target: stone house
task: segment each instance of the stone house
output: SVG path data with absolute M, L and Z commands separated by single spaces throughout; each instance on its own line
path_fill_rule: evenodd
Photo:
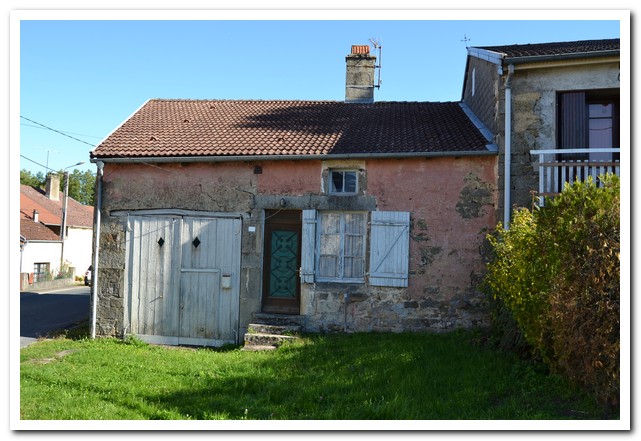
M 171 344 L 217 345 L 240 342 L 249 325 L 262 314 L 295 317 L 306 332 L 437 331 L 488 325 L 488 317 L 478 285 L 484 269 L 482 250 L 486 233 L 496 226 L 498 153 L 488 130 L 464 102 L 374 102 L 375 59 L 367 46 L 354 46 L 346 59 L 346 101 L 149 100 L 90 153 L 97 166 L 97 217 L 94 260 L 93 333 L 104 336 L 134 334 L 147 341 Z
M 462 100 L 491 132 L 493 141 L 499 148 L 499 219 L 502 213 L 504 225 L 509 224 L 510 211 L 503 208 L 516 206 L 531 207 L 533 190 L 544 197 L 559 193 L 564 183 L 608 172 L 619 174 L 620 118 L 620 39 L 607 39 L 536 44 L 479 47 L 469 47 L 465 71 Z

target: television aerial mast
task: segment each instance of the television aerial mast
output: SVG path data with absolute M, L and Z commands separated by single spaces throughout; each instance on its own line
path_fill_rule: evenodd
M 377 59 L 378 63 L 375 67 L 377 74 L 377 78 L 376 82 L 375 87 L 380 89 L 382 82 L 381 76 L 382 58 L 382 39 L 370 38 L 369 41 L 373 46 L 375 50 L 378 50 L 378 55 Z

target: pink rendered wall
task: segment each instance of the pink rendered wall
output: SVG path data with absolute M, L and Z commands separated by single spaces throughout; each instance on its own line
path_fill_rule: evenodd
M 371 160 L 367 162 L 368 194 L 376 196 L 378 210 L 411 211 L 410 266 L 410 283 L 408 294 L 415 299 L 429 297 L 436 300 L 445 300 L 464 293 L 474 283 L 473 279 L 482 273 L 483 265 L 479 251 L 487 232 L 495 227 L 497 196 L 495 185 L 497 169 L 496 156 L 467 158 L 406 159 L 393 161 Z
M 297 195 L 308 194 L 319 194 L 321 186 L 321 162 L 316 160 L 298 161 L 275 161 L 264 163 L 262 167 L 262 173 L 258 175 L 257 188 L 259 194 Z
M 244 211 L 249 208 L 249 202 L 256 186 L 256 176 L 253 172 L 253 166 L 247 163 L 223 163 L 153 164 L 107 164 L 104 173 L 105 202 L 109 210 L 126 209 L 174 208 L 211 211 Z

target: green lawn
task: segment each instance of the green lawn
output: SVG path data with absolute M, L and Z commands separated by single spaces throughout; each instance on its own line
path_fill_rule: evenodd
M 558 377 L 546 374 L 539 366 L 528 364 L 511 355 L 484 348 L 469 331 L 448 334 L 366 334 L 306 336 L 300 341 L 270 352 L 245 352 L 236 347 L 223 350 L 172 348 L 148 345 L 135 340 L 58 338 L 39 342 L 21 350 L 20 383 L 20 417 L 24 420 L 88 420 L 223 419 L 354 420 L 375 419 L 379 420 L 606 419 L 604 411 L 589 398 L 573 389 Z

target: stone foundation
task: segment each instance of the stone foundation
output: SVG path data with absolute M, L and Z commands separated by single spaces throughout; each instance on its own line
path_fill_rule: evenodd
M 468 294 L 455 296 L 448 300 L 436 300 L 428 296 L 418 299 L 410 299 L 405 288 L 390 288 L 345 286 L 342 290 L 336 288 L 335 284 L 318 284 L 305 287 L 302 294 L 305 309 L 301 312 L 306 317 L 304 330 L 310 332 L 414 332 L 423 331 L 440 332 L 463 328 L 487 327 L 490 323 L 487 305 L 484 294 L 474 290 Z

